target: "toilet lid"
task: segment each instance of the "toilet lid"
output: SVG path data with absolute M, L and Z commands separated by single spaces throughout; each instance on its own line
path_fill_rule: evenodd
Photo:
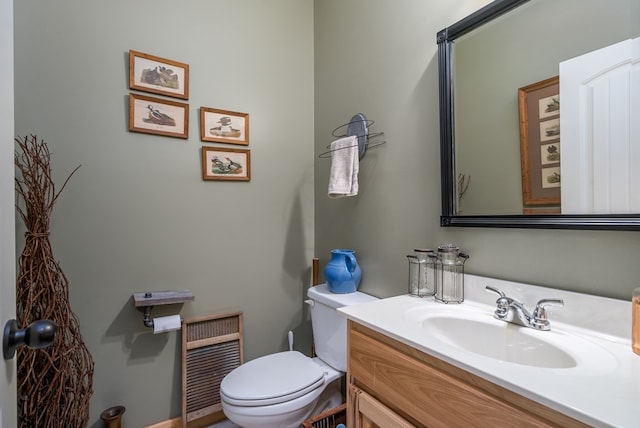
M 223 379 L 220 388 L 221 397 L 230 404 L 241 406 L 258 406 L 281 403 L 302 396 L 324 384 L 324 370 L 310 358 L 296 351 L 288 351 L 269 355 L 253 360 L 236 368 Z

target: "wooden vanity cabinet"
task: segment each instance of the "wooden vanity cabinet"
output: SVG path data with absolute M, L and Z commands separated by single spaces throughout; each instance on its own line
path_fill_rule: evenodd
M 576 420 L 411 347 L 350 320 L 348 336 L 348 428 L 458 427 L 584 427 L 588 426 Z

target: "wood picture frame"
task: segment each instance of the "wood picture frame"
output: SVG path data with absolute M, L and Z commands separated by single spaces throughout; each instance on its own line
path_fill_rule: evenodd
M 202 179 L 204 180 L 250 181 L 251 176 L 250 161 L 250 150 L 242 149 L 237 149 L 203 146 L 202 149 Z
M 561 205 L 560 144 L 560 110 L 559 75 L 526 86 L 518 89 L 518 99 L 520 123 L 520 140 L 523 206 L 546 206 Z
M 188 139 L 189 115 L 189 105 L 185 103 L 135 94 L 129 94 L 129 131 L 167 136 L 171 137 Z
M 189 65 L 184 63 L 132 50 L 129 50 L 129 88 L 133 90 L 138 90 L 183 99 L 189 99 Z
M 249 114 L 206 107 L 200 107 L 200 132 L 202 141 L 228 143 L 228 144 L 249 145 Z

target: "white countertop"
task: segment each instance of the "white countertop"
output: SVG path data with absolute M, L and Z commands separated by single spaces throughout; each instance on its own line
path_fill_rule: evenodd
M 431 298 L 420 298 L 404 295 L 338 309 L 349 318 L 415 348 L 590 425 L 598 427 L 640 427 L 640 356 L 632 353 L 630 340 L 631 324 L 631 302 L 599 297 L 469 275 L 465 275 L 465 302 L 459 305 L 438 303 Z M 591 355 L 579 355 L 579 359 L 588 370 L 581 368 L 544 368 L 511 363 L 483 356 L 452 346 L 429 335 L 421 325 L 406 316 L 406 312 L 415 308 L 435 311 L 441 308 L 479 311 L 483 311 L 492 316 L 497 295 L 485 291 L 486 284 L 501 289 L 510 297 L 521 300 L 530 311 L 541 298 L 564 298 L 564 308 L 548 307 L 548 317 L 551 323 L 551 332 L 538 332 L 534 334 L 571 334 L 599 346 L 604 351 Z

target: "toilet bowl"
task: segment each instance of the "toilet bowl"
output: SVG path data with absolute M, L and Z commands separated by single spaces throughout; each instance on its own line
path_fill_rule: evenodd
M 246 363 L 230 372 L 223 380 L 220 387 L 220 394 L 223 410 L 228 419 L 245 428 L 254 428 L 299 427 L 304 420 L 315 414 L 341 403 L 341 394 L 339 390 L 340 379 L 346 370 L 346 319 L 334 309 L 339 307 L 367 302 L 377 298 L 359 292 L 344 294 L 334 294 L 329 291 L 325 283 L 310 289 L 308 295 L 310 299 L 312 321 L 317 357 L 311 358 L 297 351 L 287 351 L 261 357 Z
M 297 427 L 303 421 L 310 416 L 326 386 L 340 377 L 342 373 L 324 364 L 317 358 L 311 359 L 296 351 L 287 351 L 256 359 L 242 366 L 243 370 L 235 369 L 223 381 L 220 392 L 224 413 L 229 419 L 240 426 L 248 428 L 269 427 Z

